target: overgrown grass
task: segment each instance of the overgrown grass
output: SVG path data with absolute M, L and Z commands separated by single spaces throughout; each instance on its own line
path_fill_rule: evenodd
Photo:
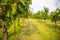
M 33 21 L 31 18 L 30 20 L 32 20 L 32 21 L 39 30 L 40 32 L 41 37 L 43 38 L 43 40 L 59 40 L 60 38 L 59 38 L 60 37 L 60 32 L 57 31 L 60 31 L 60 30 L 58 30 L 54 27 L 54 25 L 53 25 L 54 23 L 48 20 L 42 21 L 39 22 L 39 21 L 34 19 Z M 53 26 L 50 25 L 51 23 Z M 52 27 L 50 28 L 50 26 Z M 48 24 L 49 24 L 49 25 Z M 48 26 L 47 25 L 48 25 Z M 60 26 L 59 26 L 60 27 Z
M 43 21 L 45 20 L 41 21 L 36 19 L 30 19 L 32 18 L 27 19 L 23 19 L 21 18 L 19 23 L 19 27 L 18 24 L 18 20 L 16 20 L 16 23 L 12 24 L 10 28 L 9 26 L 8 32 L 9 36 L 9 40 L 18 40 L 18 38 L 21 32 L 21 30 L 23 27 L 24 22 L 27 21 L 29 21 L 25 23 L 28 23 L 30 21 L 31 24 L 32 22 L 32 26 L 33 25 L 37 28 L 39 33 L 37 33 L 41 36 L 37 36 L 37 34 L 33 34 L 29 37 L 27 37 L 31 40 L 60 40 L 60 23 L 58 21 L 57 24 L 57 28 L 55 28 L 54 22 L 50 21 L 51 20 L 47 20 Z M 0 40 L 2 40 L 2 28 L 0 28 Z M 14 36 L 14 33 L 14 24 L 16 24 L 16 32 Z M 41 39 L 36 39 L 36 38 L 40 38 Z M 35 39 L 31 39 L 31 38 L 33 38 Z M 26 38 L 26 37 L 25 36 L 25 38 Z M 24 39 L 23 38 L 23 40 L 24 40 Z

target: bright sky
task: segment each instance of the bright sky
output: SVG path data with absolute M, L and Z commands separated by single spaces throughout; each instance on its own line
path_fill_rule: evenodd
M 60 0 L 32 0 L 32 4 L 30 8 L 34 9 L 33 10 L 33 12 L 37 12 L 39 10 L 43 10 L 44 8 L 44 6 L 49 8 L 50 11 L 54 11 L 57 7 L 60 8 Z M 57 6 L 56 7 L 56 5 L 57 5 Z

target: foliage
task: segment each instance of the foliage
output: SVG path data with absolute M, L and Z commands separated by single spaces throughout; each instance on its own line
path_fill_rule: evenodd
M 60 20 L 60 9 L 57 8 L 56 10 L 51 12 L 50 15 L 52 21 L 55 21 L 56 19 L 56 21 L 59 20 Z
M 0 5 L 3 6 L 3 11 L 4 9 L 3 13 L 4 17 L 4 21 L 7 27 L 8 23 L 10 24 L 14 22 L 13 21 L 17 18 L 18 14 L 20 16 L 19 14 L 23 14 L 23 15 L 28 13 L 29 5 L 30 3 L 31 5 L 31 0 L 1 0 L 0 2 L 2 3 Z M 27 16 L 27 15 L 26 14 L 26 16 Z
M 48 18 L 49 9 L 50 8 L 44 7 L 44 16 L 45 14 L 44 19 Z

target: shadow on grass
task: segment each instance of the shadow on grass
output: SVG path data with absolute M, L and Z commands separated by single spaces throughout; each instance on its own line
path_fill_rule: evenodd
M 0 38 L 0 40 L 3 40 L 3 38 Z
M 57 25 L 57 27 L 55 27 L 55 24 L 47 24 L 48 27 L 54 30 L 54 31 L 57 35 L 57 40 L 60 40 L 60 25 Z
M 1 28 L 2 28 L 1 24 L 0 27 Z
M 55 24 L 47 24 L 48 27 L 54 29 L 54 28 L 60 30 L 60 25 L 57 25 L 57 27 L 55 27 Z

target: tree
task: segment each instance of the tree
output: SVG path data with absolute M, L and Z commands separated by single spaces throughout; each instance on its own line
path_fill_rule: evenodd
M 3 27 L 3 33 L 4 39 L 2 40 L 8 40 L 8 34 L 7 29 L 9 25 L 10 27 L 10 23 L 11 25 L 17 17 L 18 15 L 21 16 L 19 14 L 27 13 L 29 8 L 29 4 L 31 4 L 31 0 L 0 0 L 0 9 L 1 11 L 2 9 L 2 13 L 0 10 L 0 16 L 1 18 L 0 19 L 2 20 L 3 24 L 2 29 Z
M 45 14 L 44 20 L 48 17 L 49 9 L 46 7 L 44 7 L 44 16 Z
M 55 22 L 55 29 L 57 26 L 57 21 L 60 20 L 60 9 L 58 7 L 56 10 L 51 12 L 50 15 L 51 20 Z
M 8 40 L 8 32 L 7 32 L 7 29 L 8 27 L 7 26 L 10 25 L 11 22 L 11 18 L 10 15 L 8 15 L 9 13 L 7 14 L 8 11 L 9 11 L 10 8 L 9 8 L 9 3 L 7 2 L 7 0 L 2 0 L 0 1 L 0 8 L 1 8 L 1 11 L 2 11 L 0 16 L 1 18 L 0 19 L 2 20 L 2 29 L 3 29 L 3 40 Z M 8 16 L 7 16 L 8 15 Z

